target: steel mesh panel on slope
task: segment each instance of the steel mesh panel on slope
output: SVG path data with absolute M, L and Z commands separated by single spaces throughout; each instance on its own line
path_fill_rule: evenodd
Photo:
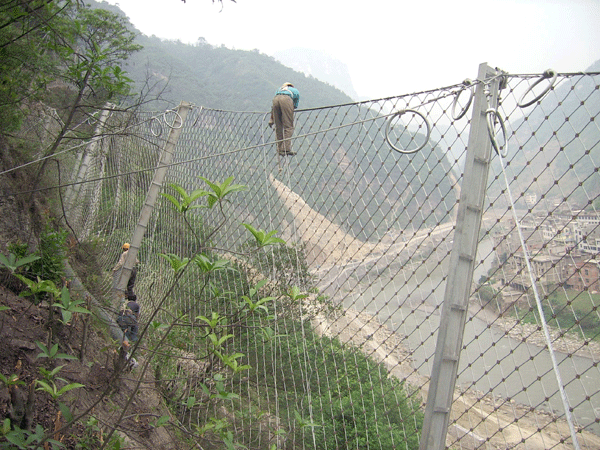
M 231 387 L 245 401 L 242 416 L 234 420 L 236 436 L 257 448 L 268 448 L 268 429 L 281 430 L 280 448 L 326 448 L 318 426 L 342 415 L 349 423 L 329 428 L 335 447 L 346 448 L 356 428 L 373 427 L 363 448 L 413 448 L 411 443 L 394 441 L 390 430 L 403 425 L 395 416 L 368 412 L 370 407 L 384 399 L 384 410 L 399 410 L 398 391 L 381 382 L 389 376 L 404 382 L 403 390 L 424 394 L 428 386 L 453 242 L 454 223 L 462 178 L 470 125 L 470 112 L 458 119 L 456 113 L 468 98 L 471 86 L 463 84 L 411 95 L 296 112 L 293 158 L 278 158 L 267 114 L 193 108 L 185 121 L 167 183 L 176 183 L 189 191 L 206 185 L 198 176 L 217 183 L 232 175 L 234 183 L 248 186 L 225 206 L 226 225 L 210 241 L 218 256 L 238 261 L 226 249 L 241 252 L 250 237 L 242 222 L 264 230 L 274 230 L 297 250 L 289 256 L 305 260 L 312 277 L 291 274 L 291 280 L 312 296 L 292 306 L 282 298 L 273 303 L 275 322 L 261 319 L 260 325 L 283 337 L 263 342 L 258 333 L 242 333 L 232 338 L 232 347 L 252 359 L 250 373 Z M 447 441 L 450 448 L 597 448 L 598 425 L 598 357 L 596 325 L 598 321 L 597 251 L 598 141 L 598 75 L 562 73 L 548 92 L 530 106 L 519 107 L 524 93 L 530 98 L 545 87 L 538 76 L 506 75 L 492 132 L 500 151 L 493 157 L 470 302 Z M 94 216 L 93 234 L 107 240 L 105 268 L 110 270 L 135 223 L 139 199 L 149 183 L 149 175 L 169 128 L 168 117 L 142 118 L 130 136 L 104 143 L 106 161 L 99 157 L 87 179 L 105 178 L 100 189 L 91 183 L 81 193 L 79 217 L 86 218 L 99 189 L 114 202 L 113 209 Z M 145 314 L 157 305 L 173 279 L 160 253 L 192 254 L 197 248 L 184 220 L 161 197 L 141 248 L 137 290 L 142 293 Z M 170 367 L 187 360 L 197 362 L 204 331 L 193 318 L 218 308 L 222 315 L 233 314 L 236 306 L 225 298 L 207 305 L 197 291 L 198 273 L 188 272 L 170 297 L 160 320 L 182 313 L 182 333 L 169 344 Z M 202 233 L 222 222 L 220 212 L 202 209 L 187 217 Z M 191 407 L 185 418 L 190 429 L 221 413 L 215 403 L 210 411 Z M 572 413 L 566 415 L 548 350 L 558 353 L 558 367 Z M 552 340 L 546 340 L 526 261 L 530 262 Z M 259 273 L 273 281 L 280 275 L 268 258 L 252 262 Z M 229 281 L 238 298 L 252 279 Z M 202 381 L 178 371 L 178 378 L 188 378 L 186 396 Z M 429 121 L 430 137 L 426 142 L 422 116 L 401 110 L 415 110 Z M 404 154 L 391 150 L 389 144 L 411 151 L 425 143 L 420 151 Z M 280 362 L 294 361 L 294 377 Z M 298 427 L 298 415 L 316 427 Z M 566 422 L 575 421 L 577 443 Z M 350 383 L 358 372 L 362 378 L 358 387 Z M 223 272 L 221 282 L 236 276 Z M 347 393 L 356 390 L 360 403 Z M 377 364 L 363 363 L 364 354 Z

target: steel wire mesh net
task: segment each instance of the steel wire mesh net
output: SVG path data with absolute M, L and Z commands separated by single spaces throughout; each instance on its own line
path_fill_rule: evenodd
M 178 214 L 168 197 L 159 196 L 140 247 L 136 288 L 145 324 L 152 320 L 143 346 L 162 345 L 155 361 L 163 391 L 185 429 L 207 438 L 219 427 L 247 448 L 418 448 L 442 307 L 453 247 L 461 190 L 474 188 L 462 183 L 471 125 L 470 93 L 480 81 L 404 96 L 296 112 L 292 146 L 296 157 L 278 157 L 267 113 L 231 112 L 192 107 L 184 121 L 162 192 L 178 199 L 180 187 L 188 194 L 233 177 L 232 184 L 247 187 L 229 197 L 223 208 L 197 208 Z M 472 285 L 446 445 L 451 448 L 600 448 L 599 338 L 598 197 L 600 78 L 592 74 L 563 74 L 544 92 L 551 77 L 504 75 L 498 108 L 488 116 L 488 132 L 497 147 L 491 161 L 473 280 L 460 280 Z M 111 117 L 107 123 L 118 128 L 127 119 L 127 132 L 104 141 L 90 156 L 84 182 L 75 191 L 66 216 L 81 239 L 99 244 L 105 273 L 93 292 L 101 298 L 112 298 L 113 270 L 122 243 L 130 240 L 162 149 L 177 117 L 176 111 L 157 116 Z M 275 230 L 287 244 L 258 248 L 248 227 L 261 231 Z M 175 276 L 172 267 L 197 254 L 206 256 L 205 264 L 223 263 L 224 270 L 206 272 L 196 258 Z

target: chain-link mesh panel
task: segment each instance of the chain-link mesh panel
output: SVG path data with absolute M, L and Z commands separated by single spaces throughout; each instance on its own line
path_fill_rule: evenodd
M 267 113 L 245 113 L 193 108 L 185 120 L 163 193 L 178 197 L 174 183 L 190 193 L 199 188 L 211 191 L 204 179 L 219 184 L 228 178 L 247 188 L 229 197 L 223 208 L 200 208 L 177 214 L 168 198 L 160 196 L 140 247 L 136 288 L 145 320 L 156 320 L 146 339 L 155 344 L 161 335 L 157 323 L 175 323 L 155 359 L 169 397 L 185 430 L 206 437 L 207 424 L 225 423 L 234 440 L 251 448 L 417 448 L 446 285 L 461 190 L 474 188 L 462 184 L 470 130 L 472 82 L 411 95 L 296 112 L 292 147 L 297 156 L 278 156 Z M 599 329 L 598 225 L 599 77 L 588 74 L 560 74 L 547 90 L 551 77 L 504 75 L 498 108 L 485 114 L 496 151 L 492 159 L 473 281 L 472 290 L 446 444 L 452 448 L 599 448 Z M 175 112 L 163 115 L 133 117 L 126 135 L 105 139 L 89 160 L 89 169 L 68 214 L 70 225 L 83 237 L 105 249 L 99 295 L 111 297 L 112 271 L 122 243 L 130 239 Z M 169 263 L 202 252 L 210 261 L 227 260 L 228 269 L 208 274 L 192 262 L 176 282 Z M 287 245 L 257 249 L 244 222 L 257 230 L 276 230 Z M 226 356 L 240 364 L 250 366 L 236 374 Z M 283 295 L 293 285 L 304 295 Z M 253 288 L 262 280 L 268 281 L 255 296 Z M 122 118 L 112 116 L 108 122 L 114 128 Z M 260 309 L 256 300 L 267 297 Z

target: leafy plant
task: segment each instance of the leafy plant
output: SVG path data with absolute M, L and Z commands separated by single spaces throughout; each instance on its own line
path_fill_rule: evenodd
M 9 387 L 15 385 L 25 385 L 25 383 L 19 379 L 19 375 L 13 374 L 7 377 L 0 373 L 0 382 L 2 382 L 5 387 Z
M 34 253 L 28 255 L 29 249 L 27 245 L 15 243 L 11 244 L 10 249 L 18 260 L 30 258 L 33 259 L 25 264 L 28 267 L 27 278 L 34 280 L 38 279 L 50 281 L 56 285 L 61 283 L 64 276 L 63 264 L 66 254 L 66 243 L 67 233 L 61 230 L 55 231 L 48 224 L 40 237 L 40 242 L 38 247 Z
M 175 274 L 181 271 L 187 266 L 189 262 L 189 258 L 181 258 L 177 255 L 171 253 L 167 254 L 162 254 L 161 252 L 160 256 L 167 260 L 170 264 Z
M 71 390 L 79 388 L 84 387 L 84 385 L 80 383 L 69 383 L 65 380 L 61 378 L 56 378 L 56 379 L 65 383 L 65 384 L 62 388 L 58 388 L 58 387 L 54 380 L 47 381 L 43 380 L 36 380 L 36 384 L 40 386 L 35 390 L 47 392 L 54 400 L 56 400 L 65 393 Z
M 123 449 L 123 438 L 114 435 L 107 444 L 105 441 L 105 434 L 103 429 L 100 425 L 99 421 L 95 416 L 90 416 L 85 423 L 83 436 L 77 436 L 77 441 L 75 445 L 75 450 L 89 450 L 99 448 L 103 445 L 107 445 L 104 447 L 111 450 L 119 450 Z
M 45 433 L 43 427 L 39 424 L 35 426 L 35 431 L 22 430 L 18 427 L 11 428 L 10 419 L 6 418 L 3 422 L 2 426 L 0 430 L 2 435 L 7 442 L 0 442 L 0 449 L 8 449 L 12 450 L 16 448 L 20 450 L 37 449 L 42 441 L 48 442 L 54 449 L 65 447 L 62 443 L 58 441 L 50 439 L 45 439 Z
M 241 224 L 248 229 L 252 234 L 255 237 L 257 245 L 261 248 L 270 245 L 281 244 L 285 244 L 285 241 L 279 238 L 273 237 L 277 232 L 275 229 L 267 233 L 263 230 L 259 230 L 255 229 L 252 225 L 245 223 Z
M 210 319 L 204 316 L 199 316 L 195 319 L 201 320 L 206 323 L 210 328 L 211 330 L 215 330 L 222 322 L 226 321 L 226 318 L 219 315 L 219 313 L 215 311 L 213 311 Z
M 217 432 L 217 433 L 226 428 L 228 424 L 227 420 L 223 419 L 219 419 L 211 417 L 206 423 L 201 426 L 196 426 L 197 432 L 200 436 L 204 436 L 208 432 Z
M 306 294 L 302 294 L 297 286 L 293 286 L 288 290 L 287 295 L 291 300 L 295 302 L 299 301 L 308 297 L 308 295 Z
M 207 273 L 228 268 L 230 264 L 230 260 L 224 260 L 222 259 L 213 261 L 209 257 L 204 254 L 197 254 L 193 261 L 203 273 Z
M 232 400 L 239 399 L 239 395 L 228 391 L 225 386 L 225 378 L 221 375 L 217 373 L 214 377 L 215 392 L 211 391 L 205 384 L 201 384 L 202 388 L 207 395 L 212 399 L 227 400 Z
M 20 296 L 24 297 L 29 296 L 36 296 L 36 297 L 40 294 L 49 294 L 53 297 L 59 297 L 60 293 L 59 289 L 56 286 L 53 281 L 47 280 L 41 280 L 38 276 L 37 281 L 35 281 L 18 274 L 15 276 L 20 279 L 27 286 L 28 290 L 21 292 Z
M 182 187 L 176 184 L 168 184 L 172 188 L 180 195 L 180 199 L 178 199 L 172 195 L 167 193 L 161 193 L 161 195 L 170 201 L 174 205 L 176 210 L 181 213 L 185 213 L 191 209 L 200 208 L 202 205 L 192 205 L 196 200 L 206 195 L 206 191 L 202 189 L 195 189 L 192 193 L 188 194 L 186 190 Z
M 212 190 L 212 192 L 206 191 L 204 195 L 208 197 L 207 199 L 208 207 L 211 208 L 216 204 L 224 200 L 226 196 L 230 195 L 233 193 L 245 190 L 247 188 L 242 185 L 231 184 L 233 180 L 233 177 L 228 177 L 224 182 L 220 184 L 212 182 L 206 178 L 200 176 L 199 178 L 206 182 Z
M 23 266 L 25 266 L 36 260 L 40 259 L 40 257 L 35 255 L 29 255 L 25 257 L 17 259 L 16 255 L 12 253 L 9 253 L 8 257 L 0 253 L 0 264 L 4 265 L 5 267 L 13 273 L 18 269 Z
M 58 353 L 58 343 L 54 344 L 53 346 L 49 348 L 41 342 L 37 341 L 35 342 L 42 352 L 42 353 L 38 354 L 36 358 L 48 358 L 49 360 L 64 359 L 71 360 L 78 359 L 74 356 L 63 353 Z
M 224 364 L 231 369 L 234 375 L 239 373 L 243 371 L 251 369 L 251 366 L 246 364 L 239 364 L 237 360 L 244 357 L 245 355 L 241 353 L 223 354 L 215 349 L 215 353 Z
M 162 416 L 153 421 L 154 422 L 150 422 L 150 426 L 152 426 L 154 428 L 158 428 L 165 425 L 170 422 L 170 417 L 168 416 Z
M 63 287 L 59 298 L 60 302 L 53 303 L 53 306 L 60 308 L 62 315 L 62 323 L 67 324 L 69 323 L 74 313 L 87 314 L 92 314 L 88 309 L 81 306 L 80 305 L 84 303 L 84 300 L 71 300 L 70 295 L 68 288 Z
M 47 370 L 46 368 L 42 367 L 39 368 L 40 374 L 43 376 L 44 380 L 48 381 L 49 382 L 55 379 L 55 378 L 58 373 L 64 366 L 58 366 L 51 370 Z
M 264 286 L 268 282 L 265 280 L 261 280 L 255 287 L 250 289 L 250 292 L 248 296 L 244 295 L 240 296 L 243 301 L 241 303 L 241 307 L 245 309 L 250 313 L 253 313 L 257 310 L 262 310 L 268 314 L 269 312 L 265 305 L 267 303 L 276 299 L 273 297 L 266 297 L 258 299 L 255 303 L 252 299 L 258 292 L 258 290 Z

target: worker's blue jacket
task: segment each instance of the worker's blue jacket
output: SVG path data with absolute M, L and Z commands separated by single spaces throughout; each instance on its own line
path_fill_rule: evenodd
M 291 97 L 292 97 L 293 101 L 294 109 L 297 109 L 299 102 L 300 96 L 299 91 L 295 88 L 291 86 L 283 86 L 277 90 L 276 95 L 287 95 Z

